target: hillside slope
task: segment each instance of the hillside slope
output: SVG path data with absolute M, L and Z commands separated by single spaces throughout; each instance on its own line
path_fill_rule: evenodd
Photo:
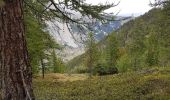
M 117 68 L 118 66 L 120 71 L 125 71 L 129 69 L 135 70 L 139 70 L 143 68 L 143 67 L 158 66 L 169 66 L 170 64 L 170 36 L 169 31 L 170 33 L 170 27 L 169 23 L 170 23 L 168 12 L 163 9 L 156 8 L 151 10 L 145 14 L 134 19 L 126 23 L 118 30 L 118 31 L 111 33 L 115 35 L 118 42 L 120 56 L 119 54 L 119 59 L 117 59 Z M 84 56 L 83 55 L 76 57 L 67 64 L 73 66 L 71 65 L 81 66 L 83 62 L 82 63 Z M 103 52 L 107 51 L 105 50 L 107 49 L 103 48 L 107 43 L 107 37 L 101 41 L 98 45 L 98 46 L 102 51 Z M 103 54 L 102 57 L 104 56 Z

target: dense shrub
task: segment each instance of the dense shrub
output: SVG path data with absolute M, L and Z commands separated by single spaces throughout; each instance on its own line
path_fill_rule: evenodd
M 94 68 L 94 74 L 101 75 L 106 75 L 117 74 L 118 73 L 118 69 L 116 67 L 112 66 L 108 66 L 108 64 L 104 63 L 100 63 L 96 64 L 96 66 Z

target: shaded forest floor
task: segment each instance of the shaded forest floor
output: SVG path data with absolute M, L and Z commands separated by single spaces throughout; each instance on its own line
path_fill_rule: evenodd
M 140 71 L 123 73 L 121 74 L 105 76 L 94 76 L 93 78 L 89 79 L 86 75 L 74 74 L 70 76 L 67 74 L 50 74 L 46 75 L 45 80 L 40 77 L 35 78 L 33 82 L 34 84 L 34 91 L 37 100 L 169 100 L 170 98 L 170 68 L 150 68 L 152 69 L 147 69 Z

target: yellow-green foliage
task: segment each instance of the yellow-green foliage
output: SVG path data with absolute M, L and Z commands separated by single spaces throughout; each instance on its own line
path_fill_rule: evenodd
M 33 83 L 34 83 L 34 92 L 37 100 L 169 100 L 170 98 L 170 68 L 154 68 L 150 69 L 146 69 L 138 72 L 131 72 L 115 75 L 98 77 L 94 77 L 91 79 L 87 79 L 80 81 L 68 82 L 70 81 L 64 82 L 58 81 L 50 78 L 47 80 L 35 79 Z

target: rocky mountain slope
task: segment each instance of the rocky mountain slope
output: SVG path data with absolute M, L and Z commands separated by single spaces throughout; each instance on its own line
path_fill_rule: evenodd
M 84 54 L 84 41 L 86 38 L 87 33 L 91 31 L 95 34 L 96 41 L 100 41 L 101 40 L 106 36 L 113 31 L 118 29 L 125 23 L 135 18 L 133 16 L 129 17 L 121 17 L 119 16 L 115 18 L 115 21 L 111 21 L 107 23 L 102 23 L 98 21 L 97 21 L 93 24 L 88 26 L 89 28 L 89 29 L 82 27 L 80 27 L 74 24 L 69 24 L 68 27 L 66 23 L 59 22 L 54 20 L 53 22 L 48 22 L 48 30 L 50 33 L 61 46 L 62 44 L 63 50 L 57 52 L 60 57 L 66 62 L 77 56 L 82 54 L 83 52 Z M 91 29 L 93 30 L 90 30 Z

